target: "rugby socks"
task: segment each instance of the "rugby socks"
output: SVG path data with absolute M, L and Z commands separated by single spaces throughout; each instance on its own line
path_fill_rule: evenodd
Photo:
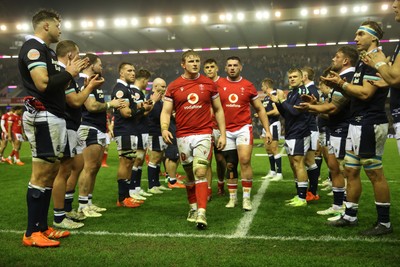
M 322 157 L 320 156 L 315 156 L 315 162 L 318 168 L 319 171 L 319 173 L 322 165 Z
M 345 188 L 343 187 L 332 187 L 333 195 L 333 200 L 334 200 L 333 204 L 340 208 L 341 207 L 342 207 L 344 199 Z
M 154 163 L 149 162 L 148 167 L 148 188 L 150 189 L 154 187 L 154 186 L 158 186 L 156 185 L 157 181 L 157 177 L 159 174 L 159 170 L 156 165 L 152 164 Z
M 278 154 L 274 155 L 274 156 L 276 167 L 276 172 L 280 174 L 282 173 L 282 165 L 281 154 Z
M 54 222 L 57 223 L 61 223 L 64 219 L 66 217 L 65 215 L 65 211 L 62 209 L 58 209 L 54 208 L 53 210 L 54 214 Z
M 390 227 L 390 203 L 385 203 L 375 202 L 376 206 L 377 213 L 378 217 L 377 221 L 388 228 Z
M 104 151 L 102 161 L 102 165 L 107 165 L 108 152 L 106 151 Z
M 155 177 L 155 184 L 158 188 L 161 184 L 160 183 L 160 164 L 158 164 L 156 165 L 157 173 Z
M 230 199 L 237 199 L 237 189 L 238 185 L 235 183 L 229 183 L 229 182 L 228 180 L 228 185 L 227 183 L 229 193 Z
M 207 204 L 208 190 L 208 183 L 206 179 L 202 180 L 197 180 L 195 183 L 195 192 L 197 203 L 198 209 L 206 209 Z
M 275 161 L 274 155 L 272 154 L 268 154 L 270 165 L 270 170 L 274 172 L 276 172 Z
M 308 182 L 297 182 L 298 186 L 297 193 L 298 191 L 298 197 L 301 199 L 305 200 L 306 198 L 307 190 L 308 186 Z
M 44 188 L 37 186 L 31 185 L 29 182 L 27 193 L 26 199 L 27 199 L 28 220 L 28 224 L 26 232 L 26 236 L 29 237 L 33 232 L 37 232 L 40 230 L 39 227 L 41 212 L 42 207 L 43 203 L 42 199 L 44 198 L 44 194 L 45 188 Z M 46 218 L 47 220 L 47 215 Z
M 307 172 L 310 184 L 310 186 L 309 190 L 313 195 L 317 195 L 318 183 L 319 174 L 320 174 L 317 164 L 314 164 L 307 168 Z
M 69 191 L 65 193 L 64 208 L 65 211 L 67 212 L 71 212 L 72 210 L 72 205 L 74 197 L 75 190 L 71 190 L 73 191 Z
M 119 179 L 117 180 L 118 184 L 118 198 L 119 202 L 125 201 L 124 200 L 124 199 L 129 197 L 129 180 L 127 179 Z
M 140 179 L 138 183 L 137 179 L 138 175 L 138 168 L 134 166 L 133 165 L 132 170 L 130 184 L 130 189 L 134 189 L 138 187 L 140 187 Z
M 48 217 L 48 213 L 50 205 L 52 193 L 52 188 L 46 186 L 42 200 L 42 206 L 39 224 L 41 232 L 42 231 L 46 231 L 48 228 L 48 222 L 47 224 Z
M 219 181 L 219 179 L 217 184 L 219 189 L 223 190 L 224 188 L 225 182 L 223 181 Z
M 242 179 L 243 196 L 243 198 L 250 198 L 251 194 L 252 184 L 252 180 L 246 180 Z
M 196 187 L 194 183 L 192 182 L 188 182 L 186 185 L 187 196 L 189 204 L 196 204 L 196 208 L 197 206 L 196 191 Z
M 345 216 L 344 214 L 343 219 L 347 220 L 352 222 L 357 220 L 358 205 L 357 203 L 349 202 L 345 202 L 346 209 L 345 210 Z
M 78 209 L 79 211 L 86 207 L 88 204 L 88 196 L 83 196 L 79 195 L 78 201 L 79 203 L 79 207 Z

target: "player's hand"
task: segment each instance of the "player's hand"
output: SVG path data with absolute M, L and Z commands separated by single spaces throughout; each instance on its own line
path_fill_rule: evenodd
M 299 111 L 306 112 L 309 110 L 310 104 L 311 103 L 304 102 L 302 103 L 301 103 L 298 105 L 294 105 L 293 107 Z
M 66 67 L 66 71 L 68 71 L 73 77 L 77 77 L 79 73 L 89 65 L 89 59 L 87 58 L 80 59 L 78 55 L 77 55 L 72 59 L 68 59 Z
M 374 86 L 375 86 L 379 88 L 384 88 L 389 86 L 389 85 L 382 77 L 378 72 L 377 75 L 378 76 L 382 79 L 376 81 L 374 80 L 367 80 L 367 82 Z
M 222 136 L 219 136 L 217 144 L 217 149 L 219 150 L 223 150 L 225 148 L 226 144 L 226 136 L 224 135 L 220 135 Z
M 172 144 L 173 136 L 171 132 L 167 130 L 162 130 L 162 135 L 163 139 L 166 144 Z
M 317 104 L 317 99 L 314 95 L 310 95 L 305 94 L 301 95 L 301 97 L 302 101 L 312 104 Z
M 265 129 L 265 144 L 267 145 L 271 144 L 272 140 L 272 136 L 269 130 L 270 129 Z
M 115 98 L 108 103 L 110 103 L 110 107 L 117 108 L 115 109 L 120 109 L 126 107 L 126 103 L 124 99 L 117 99 Z
M 101 78 L 98 74 L 92 76 L 87 79 L 87 85 L 89 85 L 89 89 L 93 91 L 93 90 L 98 88 L 102 85 L 104 84 L 105 80 L 102 76 Z M 85 88 L 87 87 L 86 85 Z

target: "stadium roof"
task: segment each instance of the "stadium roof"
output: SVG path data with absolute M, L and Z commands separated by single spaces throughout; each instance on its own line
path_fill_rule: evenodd
M 220 49 L 294 45 L 335 43 L 352 41 L 357 28 L 364 20 L 374 20 L 382 23 L 385 33 L 384 39 L 398 39 L 393 13 L 391 6 L 392 1 L 366 1 L 362 2 L 348 1 L 341 2 L 335 1 L 223 1 L 143 1 L 139 0 L 123 1 L 39 1 L 15 1 L 0 2 L 0 27 L 0 55 L 13 55 L 17 54 L 26 34 L 31 33 L 30 19 L 33 13 L 41 7 L 52 8 L 60 12 L 63 18 L 62 27 L 62 39 L 75 40 L 83 52 L 120 51 L 170 51 L 184 49 Z M 202 22 L 202 15 L 207 15 L 207 22 Z M 388 9 L 382 10 L 382 4 L 387 4 Z M 344 5 L 348 9 L 342 14 Z M 21 29 L 15 29 L 18 22 Z

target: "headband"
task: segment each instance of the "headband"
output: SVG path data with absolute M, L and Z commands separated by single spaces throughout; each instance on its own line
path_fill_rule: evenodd
M 378 33 L 374 30 L 372 28 L 364 26 L 360 26 L 358 30 L 359 31 L 363 31 L 378 39 L 379 40 L 381 39 L 378 37 Z

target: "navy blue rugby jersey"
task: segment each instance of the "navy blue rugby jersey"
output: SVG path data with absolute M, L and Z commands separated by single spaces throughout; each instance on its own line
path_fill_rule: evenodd
M 285 120 L 285 139 L 300 139 L 310 135 L 310 129 L 308 123 L 308 118 L 305 112 L 300 112 L 292 106 L 298 105 L 302 102 L 300 92 L 303 93 L 306 89 L 304 85 L 298 88 L 294 88 L 289 92 L 287 96 L 287 100 L 280 104 L 280 103 L 277 104 L 278 110 Z
M 149 133 L 148 124 L 148 117 L 142 114 L 136 118 L 137 122 L 136 126 L 137 128 L 137 132 L 140 133 Z M 146 99 L 145 94 L 139 88 L 134 85 L 130 85 L 131 88 L 134 93 L 135 101 L 137 103 L 143 103 Z
M 114 136 L 121 136 L 138 135 L 137 126 L 136 127 L 137 122 L 135 116 L 130 117 L 125 119 L 121 114 L 119 110 L 114 109 Z M 114 87 L 111 95 L 111 99 L 124 99 L 129 108 L 135 111 L 136 109 L 135 95 L 133 91 L 127 83 L 119 79 Z
M 35 36 L 29 36 L 26 42 L 23 44 L 19 53 L 18 62 L 18 66 L 24 87 L 27 91 L 27 95 L 35 97 L 43 104 L 47 111 L 61 118 L 65 117 L 65 90 L 68 84 L 65 84 L 65 88 L 59 88 L 59 90 L 45 90 L 44 92 L 40 92 L 35 85 L 30 74 L 31 70 L 37 67 L 42 67 L 46 68 L 49 76 L 57 74 L 61 71 L 56 54 L 52 49 L 47 46 L 43 40 Z
M 106 132 L 107 126 L 106 128 L 107 121 L 106 117 L 107 115 L 106 111 L 98 112 L 89 112 L 86 108 L 84 104 L 82 107 L 82 120 L 81 125 L 91 126 L 96 128 L 100 131 L 104 133 Z M 94 90 L 90 93 L 90 94 L 88 98 L 92 98 L 94 97 L 96 101 L 101 103 L 105 103 L 104 94 L 103 90 L 99 88 Z M 82 73 L 80 73 L 78 78 L 77 83 L 81 91 L 84 89 L 84 83 L 88 76 Z
M 162 111 L 163 105 L 163 101 L 161 100 L 155 103 L 153 108 L 150 112 L 147 117 L 148 121 L 148 131 L 149 135 L 156 136 L 161 136 L 160 116 Z M 150 92 L 150 93 L 146 95 L 146 99 L 148 100 L 154 92 Z
M 274 109 L 272 103 L 273 105 L 273 103 L 268 95 L 266 95 L 261 101 L 263 106 L 264 106 L 266 112 L 268 112 Z M 268 116 L 270 126 L 273 122 L 279 121 L 279 115 L 277 116 Z M 275 90 L 274 90 L 270 92 L 273 95 L 277 95 L 277 91 Z
M 352 117 L 349 122 L 354 125 L 366 125 L 387 123 L 388 121 L 385 110 L 385 101 L 386 101 L 389 88 L 379 88 L 372 97 L 368 100 L 362 100 L 352 96 L 351 99 L 351 107 Z M 376 77 L 377 70 L 365 64 L 361 61 L 358 61 L 355 72 L 353 77 L 352 84 L 359 85 L 363 86 L 363 80 L 365 75 L 374 76 Z
M 400 88 L 390 88 L 390 105 L 391 113 L 393 120 L 395 123 L 400 122 Z M 396 47 L 395 51 L 391 59 L 392 64 L 393 64 L 399 52 L 400 48 L 400 42 L 399 42 Z

